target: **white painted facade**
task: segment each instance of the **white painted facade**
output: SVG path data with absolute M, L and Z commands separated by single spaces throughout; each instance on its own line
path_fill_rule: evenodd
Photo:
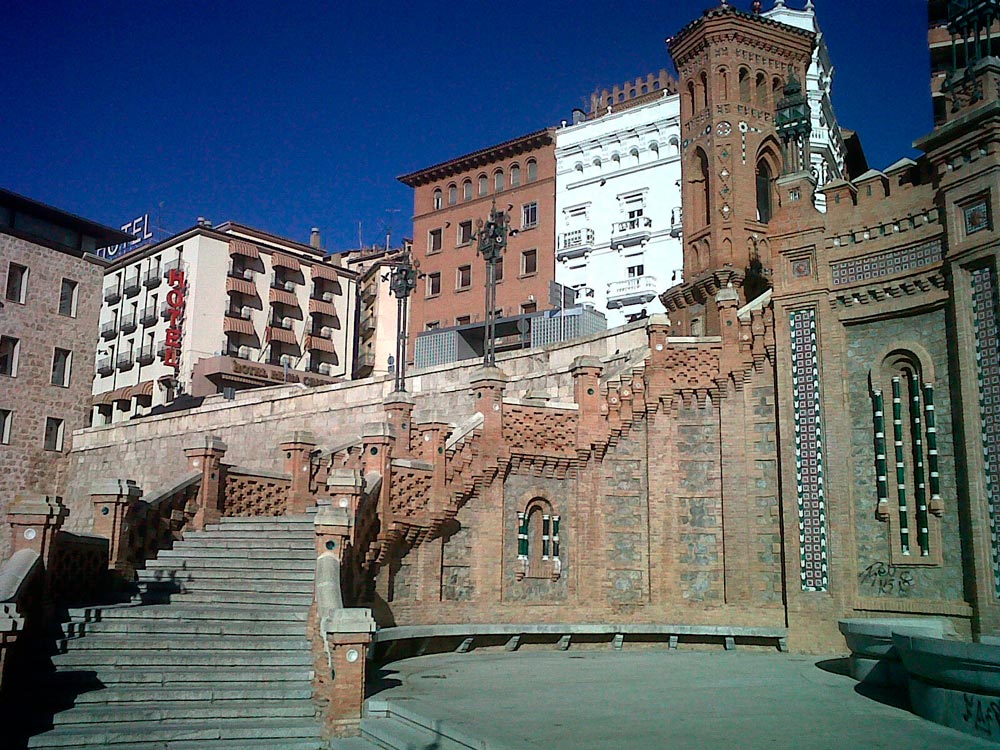
M 199 226 L 123 257 L 106 270 L 94 385 L 93 425 L 119 422 L 169 403 L 179 395 L 205 396 L 222 383 L 244 388 L 286 381 L 319 384 L 350 377 L 354 355 L 354 319 L 357 295 L 354 274 L 325 260 L 323 251 L 228 222 L 218 227 Z M 170 270 L 176 268 L 184 271 L 184 299 L 177 369 L 164 362 L 169 318 L 166 301 L 171 290 Z
M 556 281 L 577 290 L 579 301 L 605 313 L 610 328 L 624 324 L 628 316 L 645 311 L 649 314 L 664 312 L 657 295 L 681 280 L 682 265 L 679 130 L 679 96 L 665 94 L 650 102 L 560 128 L 556 133 Z

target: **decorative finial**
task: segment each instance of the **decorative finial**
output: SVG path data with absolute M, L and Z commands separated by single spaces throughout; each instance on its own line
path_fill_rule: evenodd
M 751 7 L 752 12 L 756 15 L 759 15 L 762 9 L 762 0 L 753 0 Z
M 807 0 L 804 10 L 814 10 L 814 5 L 813 0 Z
M 775 8 L 778 8 L 785 7 L 785 0 L 775 0 L 774 5 Z

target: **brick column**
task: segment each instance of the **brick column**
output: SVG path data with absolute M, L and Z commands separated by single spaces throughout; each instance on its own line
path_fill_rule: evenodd
M 367 650 L 376 627 L 369 608 L 352 608 L 335 611 L 322 618 L 327 660 L 331 680 L 326 692 L 329 699 L 326 718 L 330 733 L 336 735 L 355 734 L 362 715 L 365 687 L 366 660 Z
M 284 471 L 292 477 L 285 509 L 285 514 L 304 514 L 307 508 L 314 504 L 313 496 L 310 491 L 311 469 L 311 455 L 317 444 L 316 438 L 312 433 L 304 431 L 295 431 L 284 438 L 279 447 L 283 455 Z
M 324 507 L 317 512 L 314 522 L 317 556 L 327 553 L 331 553 L 336 555 L 342 565 L 344 562 L 347 545 L 351 540 L 354 525 L 352 516 L 346 508 L 334 507 Z
M 507 377 L 503 371 L 495 367 L 484 367 L 475 374 L 470 383 L 475 400 L 474 408 L 484 416 L 482 431 L 484 449 L 489 453 L 497 453 L 500 449 L 502 444 L 503 398 L 507 381 Z
M 69 513 L 60 497 L 31 493 L 18 494 L 7 512 L 7 520 L 12 532 L 12 553 L 25 549 L 31 549 L 37 552 L 46 570 L 50 570 L 52 543 L 55 536 Z
M 447 462 L 446 447 L 447 437 L 451 430 L 451 425 L 441 412 L 435 411 L 422 412 L 418 436 L 419 446 L 414 448 L 414 454 L 432 465 L 431 498 L 428 507 L 433 517 L 443 525 L 449 517 L 449 499 L 445 487 L 445 477 Z M 433 539 L 424 541 L 417 547 L 418 585 L 417 598 L 421 601 L 441 601 L 442 568 L 444 537 L 439 535 Z
M 386 412 L 386 419 L 396 430 L 397 439 L 395 453 L 397 457 L 408 456 L 410 452 L 410 437 L 412 433 L 412 413 L 415 403 L 413 397 L 404 392 L 393 392 L 382 401 Z
M 598 357 L 586 355 L 575 358 L 570 369 L 574 380 L 574 400 L 578 406 L 577 437 L 577 448 L 581 451 L 587 450 L 602 432 L 601 425 L 601 396 L 599 380 L 604 366 Z
M 121 479 L 98 480 L 91 486 L 90 493 L 94 514 L 93 534 L 109 539 L 109 569 L 117 572 L 125 579 L 130 580 L 135 570 L 134 550 L 128 549 L 126 545 L 126 534 L 129 528 L 129 520 L 143 492 L 133 480 Z
M 347 468 L 337 468 L 331 470 L 326 481 L 327 493 L 331 499 L 332 507 L 345 509 L 353 523 L 356 518 L 356 514 L 364 489 L 364 479 L 361 471 Z
M 184 451 L 192 469 L 200 471 L 202 475 L 195 513 L 191 523 L 191 529 L 202 530 L 207 524 L 219 522 L 222 512 L 225 468 L 221 462 L 227 450 L 227 446 L 217 435 L 205 438 L 203 444 L 188 448 Z

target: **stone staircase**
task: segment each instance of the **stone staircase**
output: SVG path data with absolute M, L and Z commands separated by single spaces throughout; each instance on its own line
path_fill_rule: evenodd
M 418 703 L 411 701 L 384 701 L 373 698 L 366 702 L 366 716 L 362 719 L 360 736 L 333 740 L 330 746 L 333 750 L 489 750 L 493 748 L 500 750 L 496 745 L 466 734 L 449 722 L 434 719 L 423 713 Z
M 200 532 L 190 532 L 170 550 L 163 551 L 139 573 L 140 602 L 71 611 L 52 660 L 56 671 L 37 689 L 47 705 L 72 705 L 52 717 L 51 728 L 29 737 L 28 748 L 110 747 L 116 749 L 228 750 L 232 749 L 315 750 L 323 745 L 312 696 L 313 656 L 306 632 L 313 595 L 316 557 L 312 516 L 265 518 L 229 518 Z

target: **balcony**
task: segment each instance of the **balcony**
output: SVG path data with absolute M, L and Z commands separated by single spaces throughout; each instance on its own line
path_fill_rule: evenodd
M 232 317 L 242 320 L 252 320 L 252 308 L 249 306 L 237 306 L 231 305 L 226 307 L 225 316 Z
M 253 281 L 254 277 L 254 269 L 245 267 L 237 263 L 230 263 L 227 275 L 230 277 L 249 281 Z
M 294 293 L 296 290 L 296 281 L 286 279 L 281 275 L 275 274 L 271 283 L 271 288 L 278 290 L 281 290 Z
M 374 300 L 377 294 L 378 283 L 376 279 L 363 286 L 361 297 L 364 302 L 368 303 Z
M 655 299 L 658 293 L 658 287 L 656 277 L 648 275 L 645 275 L 607 283 L 607 308 L 612 309 L 647 303 Z
M 150 289 L 158 287 L 162 280 L 163 276 L 159 264 L 150 266 L 143 277 L 143 284 L 146 288 Z
M 100 331 L 101 339 L 108 340 L 115 338 L 117 334 L 117 322 L 113 320 L 101 324 Z
M 110 304 L 114 304 L 120 301 L 122 296 L 119 285 L 115 284 L 104 288 L 104 301 Z
M 141 289 L 140 275 L 137 270 L 135 273 L 130 275 L 125 279 L 124 286 L 124 293 L 126 297 L 132 297 L 139 293 Z
M 136 329 L 138 324 L 137 315 L 134 313 L 127 316 L 123 316 L 121 320 L 120 327 L 122 334 L 128 334 L 133 333 Z
M 560 234 L 556 256 L 557 260 L 563 261 L 586 256 L 593 250 L 595 242 L 595 235 L 593 229 L 583 228 Z
M 134 365 L 134 360 L 131 352 L 124 352 L 119 354 L 116 361 L 118 370 L 123 371 L 130 370 Z
M 111 357 L 105 357 L 98 360 L 97 365 L 97 371 L 100 376 L 107 376 L 113 374 L 114 368 Z
M 282 316 L 274 315 L 270 320 L 268 324 L 269 326 L 286 330 L 293 330 L 294 320 L 291 316 Z
M 169 277 L 170 272 L 173 270 L 177 270 L 181 268 L 181 261 L 179 257 L 163 265 L 163 277 Z
M 144 326 L 151 326 L 156 324 L 158 316 L 158 312 L 155 304 L 149 304 L 144 308 L 139 317 L 140 323 Z
M 376 324 L 373 312 L 369 312 L 362 316 L 359 322 L 360 334 L 367 335 L 375 331 Z
M 366 350 L 359 353 L 357 359 L 357 364 L 358 368 L 373 368 L 375 364 L 375 352 L 370 350 Z
M 152 364 L 156 357 L 156 353 L 153 344 L 148 343 L 142 347 L 139 352 L 137 358 L 138 363 L 143 366 Z
M 679 207 L 672 209 L 671 216 L 670 236 L 676 238 L 681 236 L 682 232 L 682 209 Z
M 639 216 L 623 221 L 612 223 L 612 247 L 619 249 L 636 245 L 645 245 L 651 237 L 652 231 L 652 221 L 650 217 Z

